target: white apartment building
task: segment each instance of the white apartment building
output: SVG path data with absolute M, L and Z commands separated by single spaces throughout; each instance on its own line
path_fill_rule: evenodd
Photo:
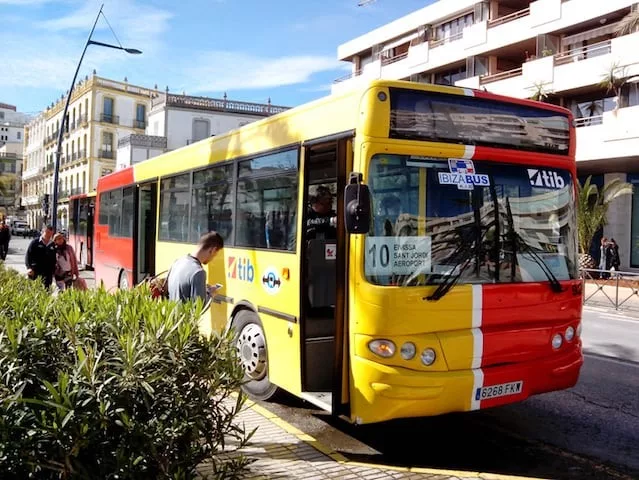
M 9 188 L 5 195 L 0 195 L 0 216 L 4 217 L 9 215 L 14 216 L 19 213 L 20 183 L 23 150 L 24 126 L 29 120 L 29 115 L 17 111 L 16 106 L 4 103 L 0 103 L 0 174 L 10 179 Z
M 18 143 L 22 144 L 23 140 L 23 134 L 24 126 L 30 119 L 28 115 L 24 113 L 18 112 L 16 106 L 0 102 L 0 147 L 6 143 Z
M 271 105 L 270 98 L 266 104 L 228 100 L 226 93 L 222 99 L 169 93 L 168 88 L 165 92 L 154 95 L 151 100 L 151 109 L 148 115 L 148 124 L 144 135 L 133 134 L 118 141 L 117 168 L 121 169 L 161 154 L 167 151 L 177 149 L 208 137 L 218 135 L 252 122 L 286 110 L 288 107 Z
M 155 90 L 129 84 L 126 80 L 122 82 L 99 77 L 94 73 L 91 77 L 87 77 L 76 84 L 71 97 L 63 139 L 58 188 L 59 196 L 58 214 L 60 228 L 68 228 L 68 198 L 72 195 L 95 191 L 98 178 L 114 171 L 116 166 L 115 155 L 119 139 L 134 134 L 143 134 L 146 127 L 147 113 Z M 23 199 L 31 226 L 39 227 L 43 219 L 42 202 L 45 195 L 53 196 L 53 173 L 57 143 L 66 97 L 62 96 L 37 117 L 27 125 L 25 143 L 27 155 L 23 169 Z
M 441 0 L 345 43 L 338 47 L 338 59 L 352 63 L 352 73 L 333 82 L 332 92 L 338 93 L 372 79 L 398 79 L 482 89 L 519 98 L 539 98 L 571 109 L 576 118 L 578 171 L 581 179 L 593 174 L 593 183 L 600 185 L 616 177 L 635 184 L 635 194 L 618 200 L 611 206 L 604 234 L 615 239 L 619 245 L 623 270 L 639 267 L 639 32 L 619 35 L 619 22 L 628 14 L 638 9 L 636 0 L 453 0 Z M 608 88 L 601 83 L 607 76 L 615 88 Z

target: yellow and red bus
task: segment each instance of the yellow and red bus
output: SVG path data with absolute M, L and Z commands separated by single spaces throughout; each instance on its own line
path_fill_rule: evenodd
M 75 250 L 79 267 L 91 270 L 93 267 L 93 240 L 94 218 L 94 212 L 96 193 L 92 192 L 87 194 L 77 194 L 69 197 L 69 217 L 68 242 Z
M 532 395 L 569 388 L 576 384 L 583 361 L 581 346 L 581 284 L 578 278 L 575 199 L 575 135 L 570 111 L 556 106 L 461 88 L 377 80 L 356 91 L 327 97 L 115 172 L 99 180 L 95 233 L 95 278 L 106 287 L 127 288 L 148 276 L 166 270 L 177 257 L 192 252 L 200 235 L 215 229 L 225 238 L 224 253 L 207 267 L 208 283 L 223 283 L 201 325 L 204 332 L 233 327 L 246 377 L 245 392 L 257 399 L 269 399 L 282 389 L 353 422 L 364 423 L 481 409 L 521 401 Z M 317 229 L 319 202 L 334 211 L 320 215 L 334 228 Z

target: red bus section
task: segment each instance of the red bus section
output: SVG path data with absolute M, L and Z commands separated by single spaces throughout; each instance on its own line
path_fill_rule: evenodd
M 96 278 L 105 288 L 110 289 L 117 287 L 128 288 L 133 284 L 133 269 L 134 265 L 133 252 L 134 180 L 133 168 L 129 167 L 99 179 L 97 189 L 98 195 L 96 199 L 95 216 L 95 250 L 94 265 Z
M 93 192 L 92 194 L 84 194 L 74 195 L 69 198 L 70 219 L 68 233 L 68 242 L 73 248 L 76 254 L 79 267 L 84 269 L 93 270 L 94 228 L 94 222 L 95 202 L 96 196 Z

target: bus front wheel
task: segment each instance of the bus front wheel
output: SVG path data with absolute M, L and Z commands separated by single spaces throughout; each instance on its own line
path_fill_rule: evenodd
M 261 322 L 256 313 L 250 310 L 241 310 L 234 316 L 233 325 L 235 332 L 234 342 L 236 347 L 238 358 L 244 370 L 244 380 L 242 388 L 245 393 L 256 400 L 268 400 L 273 398 L 278 391 L 278 387 L 270 382 L 268 378 L 268 357 L 266 340 Z
M 118 281 L 118 286 L 120 290 L 128 290 L 129 288 L 128 275 L 127 277 L 126 271 L 122 270 L 120 273 Z

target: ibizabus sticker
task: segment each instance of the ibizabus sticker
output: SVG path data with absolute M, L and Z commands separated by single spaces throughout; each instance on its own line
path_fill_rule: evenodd
M 449 172 L 439 172 L 438 176 L 440 184 L 445 184 L 456 185 L 459 190 L 473 190 L 475 186 L 482 187 L 488 187 L 490 183 L 488 175 L 482 174 L 477 174 L 472 161 L 464 159 L 449 159 Z

